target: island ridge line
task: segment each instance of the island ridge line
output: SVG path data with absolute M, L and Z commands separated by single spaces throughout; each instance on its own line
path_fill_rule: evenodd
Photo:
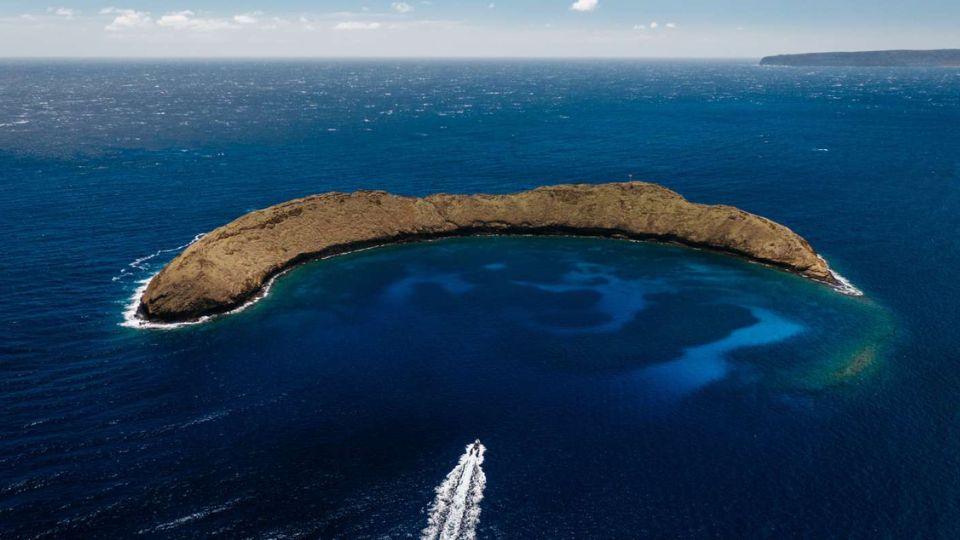
M 249 213 L 209 233 L 167 264 L 148 284 L 136 311 L 139 318 L 154 322 L 185 322 L 231 311 L 256 297 L 273 276 L 305 261 L 384 244 L 469 235 L 574 235 L 668 242 L 723 252 L 779 268 L 835 286 L 838 280 L 806 240 L 777 222 L 729 206 L 695 204 L 663 186 L 642 182 L 619 183 L 554 185 L 508 195 L 460 195 L 438 194 L 420 198 L 393 195 L 382 191 L 335 192 L 301 198 Z

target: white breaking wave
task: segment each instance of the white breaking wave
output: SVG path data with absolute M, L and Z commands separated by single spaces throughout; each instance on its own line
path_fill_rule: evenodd
M 138 271 L 144 271 L 149 270 L 149 266 L 148 261 L 166 253 L 176 252 L 185 249 L 198 241 L 206 235 L 206 233 L 199 233 L 192 240 L 187 243 L 177 247 L 159 250 L 149 255 L 138 258 L 127 264 L 128 268 L 121 269 L 120 273 L 112 278 L 113 281 L 117 281 L 130 274 L 129 268 Z
M 835 271 L 831 270 L 831 275 L 840 283 L 834 287 L 839 293 L 855 296 L 864 296 L 863 292 L 855 286 L 846 278 Z
M 851 281 L 834 270 L 830 269 L 828 264 L 828 270 L 830 271 L 831 275 L 838 283 L 831 286 L 840 293 L 852 296 L 864 296 L 863 291 L 854 286 Z M 827 262 L 822 256 L 817 256 L 825 263 Z
M 170 521 L 159 524 L 151 528 L 144 528 L 136 532 L 140 535 L 168 531 L 192 522 L 204 519 L 209 516 L 223 512 L 231 509 L 238 503 L 245 499 L 239 497 L 229 500 L 222 504 L 208 507 L 186 516 L 181 517 Z
M 461 456 L 457 465 L 436 489 L 436 497 L 429 510 L 428 526 L 421 533 L 421 540 L 472 540 L 476 538 L 476 531 L 481 510 L 480 506 L 486 482 L 486 478 L 481 466 L 484 460 L 485 446 L 479 445 L 478 451 L 473 451 L 473 445 L 467 445 L 465 453 Z
M 165 323 L 151 322 L 140 318 L 137 314 L 140 305 L 140 301 L 150 282 L 159 272 L 137 282 L 138 287 L 134 290 L 132 295 L 126 303 L 123 312 L 123 320 L 119 326 L 140 329 L 155 329 L 170 330 L 204 323 L 218 317 L 232 315 L 245 310 L 267 295 L 277 279 L 286 273 L 289 269 L 275 275 L 268 280 L 259 293 L 245 303 L 229 311 L 220 314 L 204 316 L 194 320 L 175 323 Z M 188 247 L 207 234 L 203 233 L 197 236 L 190 242 L 182 246 L 160 251 L 150 256 L 135 260 L 130 266 L 137 262 L 137 269 L 146 269 L 142 262 L 163 253 L 167 253 Z M 351 251 L 354 253 L 374 249 L 379 246 L 372 246 Z M 320 257 L 319 261 L 337 256 L 337 254 L 326 257 Z M 113 278 L 114 282 L 118 280 L 124 275 L 122 271 L 119 276 Z
M 213 316 L 206 316 L 193 321 L 174 323 L 157 323 L 144 320 L 137 315 L 141 299 L 150 282 L 160 272 L 156 272 L 146 278 L 137 281 L 137 287 L 125 305 L 123 312 L 123 320 L 119 326 L 141 329 L 163 329 L 168 330 L 202 323 L 210 320 Z M 164 254 L 179 252 L 189 247 L 204 237 L 208 233 L 199 233 L 188 243 L 172 248 L 162 249 L 143 257 L 138 258 L 128 264 L 128 268 L 122 269 L 118 275 L 111 279 L 117 282 L 127 276 L 132 276 L 139 272 L 150 271 L 149 261 Z M 267 293 L 277 275 L 264 286 L 261 293 L 248 302 L 226 313 L 231 314 L 244 310 Z
M 192 321 L 180 323 L 155 323 L 140 318 L 137 314 L 140 304 L 140 300 L 145 292 L 151 281 L 156 274 L 137 282 L 138 286 L 134 291 L 124 308 L 123 313 L 123 320 L 120 325 L 128 328 L 147 329 L 173 329 L 204 322 L 209 318 L 204 317 L 196 321 Z
M 157 274 L 151 276 L 138 282 L 138 286 L 126 304 L 123 311 L 123 320 L 120 325 L 128 328 L 170 330 L 204 323 L 216 317 L 231 315 L 243 311 L 267 295 L 274 282 L 285 272 L 283 272 L 273 277 L 266 283 L 261 291 L 250 300 L 234 309 L 221 314 L 204 316 L 195 320 L 172 323 L 148 321 L 138 316 L 140 301 L 151 281 Z

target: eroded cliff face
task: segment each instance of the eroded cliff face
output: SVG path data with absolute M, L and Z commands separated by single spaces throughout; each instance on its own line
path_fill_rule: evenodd
M 632 182 L 591 185 L 585 184 L 549 186 L 510 195 L 435 195 L 423 198 L 403 197 L 377 191 L 324 194 L 298 199 L 248 214 L 215 230 L 185 250 L 153 278 L 142 297 L 138 313 L 142 318 L 156 322 L 180 322 L 229 311 L 255 297 L 272 277 L 299 262 L 376 245 L 449 236 L 480 234 L 561 234 L 626 238 L 672 242 L 718 250 L 777 267 L 832 284 L 836 282 L 828 267 L 804 239 L 783 225 L 729 206 L 692 204 L 675 192 L 651 183 Z

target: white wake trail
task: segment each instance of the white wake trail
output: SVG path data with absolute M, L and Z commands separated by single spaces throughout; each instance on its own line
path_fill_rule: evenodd
M 436 497 L 429 510 L 428 526 L 421 533 L 421 540 L 473 540 L 476 536 L 476 530 L 481 510 L 480 506 L 486 482 L 486 478 L 482 466 L 486 449 L 482 444 L 476 450 L 473 445 L 468 445 L 465 452 L 460 458 L 457 465 L 436 489 Z

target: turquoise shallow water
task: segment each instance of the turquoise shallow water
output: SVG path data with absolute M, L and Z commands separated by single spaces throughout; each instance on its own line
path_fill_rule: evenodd
M 3 62 L 0 71 L 0 411 L 0 537 L 416 537 L 426 525 L 435 490 L 477 436 L 487 446 L 478 537 L 955 538 L 960 532 L 956 348 L 960 207 L 960 74 L 954 70 L 771 70 L 744 63 L 540 62 L 238 62 Z M 169 332 L 123 328 L 123 311 L 135 289 L 193 238 L 250 210 L 309 193 L 376 187 L 404 194 L 513 191 L 547 183 L 628 179 L 662 182 L 695 201 L 729 203 L 783 222 L 806 237 L 867 295 L 856 299 L 785 273 L 720 255 L 670 246 L 571 238 L 478 238 L 389 247 L 304 265 L 278 280 L 266 298 L 237 315 Z

